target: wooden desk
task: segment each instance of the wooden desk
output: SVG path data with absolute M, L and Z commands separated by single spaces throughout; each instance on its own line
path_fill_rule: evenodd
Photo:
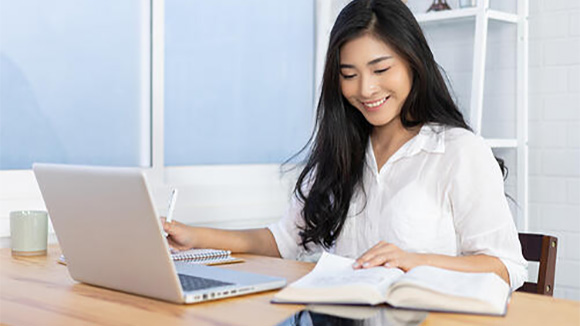
M 178 305 L 95 287 L 74 282 L 70 277 L 65 266 L 55 262 L 60 253 L 58 246 L 51 246 L 47 257 L 16 258 L 12 257 L 9 249 L 0 249 L 0 323 L 11 325 L 217 325 L 226 326 L 249 325 L 276 325 L 304 307 L 299 305 L 275 305 L 269 303 L 274 291 L 205 303 L 190 305 Z M 489 317 L 454 314 L 430 313 L 421 325 L 580 325 L 580 302 L 550 298 L 538 295 L 515 293 L 513 297 L 506 317 Z M 246 263 L 227 265 L 228 268 L 286 277 L 290 283 L 308 272 L 312 268 L 313 264 L 249 255 L 238 255 L 246 259 Z

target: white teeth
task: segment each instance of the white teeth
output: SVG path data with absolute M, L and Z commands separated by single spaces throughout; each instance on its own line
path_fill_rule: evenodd
M 370 103 L 364 103 L 365 106 L 370 107 L 372 108 L 377 107 L 383 104 L 387 99 L 388 98 L 385 98 L 381 100 L 376 102 Z

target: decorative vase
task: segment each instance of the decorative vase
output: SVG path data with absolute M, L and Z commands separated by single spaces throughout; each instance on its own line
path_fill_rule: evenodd
M 451 9 L 449 5 L 447 4 L 446 0 L 433 0 L 433 2 L 427 11 L 427 12 L 434 11 L 449 10 Z

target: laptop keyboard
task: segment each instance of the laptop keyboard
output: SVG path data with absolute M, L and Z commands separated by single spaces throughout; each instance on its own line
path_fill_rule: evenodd
M 234 283 L 223 282 L 221 281 L 183 274 L 178 274 L 179 279 L 183 289 L 186 291 L 190 291 L 199 290 L 229 285 L 233 285 Z

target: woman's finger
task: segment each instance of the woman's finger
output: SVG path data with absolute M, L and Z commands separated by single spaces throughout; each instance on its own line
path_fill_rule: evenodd
M 384 265 L 388 260 L 387 256 L 378 254 L 370 259 L 365 261 L 362 265 L 362 268 L 370 268 Z
M 380 257 L 392 251 L 391 244 L 387 243 L 388 242 L 381 241 L 367 251 L 357 259 L 353 265 L 353 268 L 365 268 L 375 266 L 376 262 L 381 260 Z
M 393 260 L 389 260 L 383 264 L 384 267 L 389 268 L 395 268 L 399 267 L 399 263 L 397 259 L 391 259 Z
M 179 232 L 177 227 L 179 223 L 173 220 L 169 221 L 170 222 L 165 221 L 163 225 L 163 228 L 165 232 L 171 235 L 176 233 Z
M 400 254 L 400 250 L 395 246 L 383 246 L 380 252 L 376 252 L 375 256 L 370 259 L 362 264 L 362 268 L 368 268 L 380 266 L 391 267 L 398 267 L 398 259 Z
M 181 244 L 170 237 L 168 237 L 167 240 L 170 247 L 179 251 L 185 250 L 188 249 Z

